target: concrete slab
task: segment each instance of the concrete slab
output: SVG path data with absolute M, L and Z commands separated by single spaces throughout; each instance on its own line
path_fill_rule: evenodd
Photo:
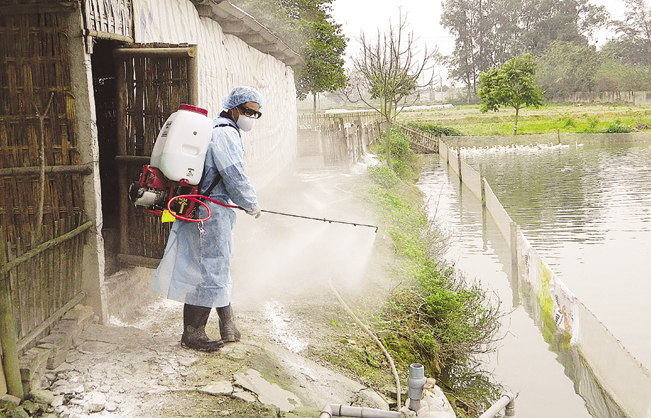
M 257 370 L 249 369 L 243 373 L 239 373 L 234 376 L 236 384 L 248 390 L 257 394 L 261 403 L 273 405 L 277 407 L 284 412 L 288 412 L 292 411 L 298 406 L 302 406 L 302 404 L 296 395 L 279 387 L 278 385 L 271 383 L 264 379 Z
M 205 393 L 217 396 L 218 395 L 231 395 L 234 390 L 233 385 L 228 381 L 216 381 L 218 382 L 213 382 L 199 389 L 199 391 Z

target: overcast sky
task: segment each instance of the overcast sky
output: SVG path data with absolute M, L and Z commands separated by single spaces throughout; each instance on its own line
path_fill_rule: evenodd
M 420 41 L 427 43 L 429 49 L 433 45 L 438 46 L 440 52 L 445 55 L 450 54 L 454 47 L 454 41 L 446 29 L 441 27 L 440 22 L 442 7 L 441 0 L 333 0 L 333 16 L 337 22 L 343 25 L 343 32 L 350 39 L 346 55 L 355 55 L 359 47 L 357 40 L 362 29 L 367 37 L 375 38 L 378 27 L 383 31 L 388 28 L 389 20 L 394 25 L 398 23 L 399 7 L 407 17 L 408 27 Z M 623 4 L 621 0 L 592 0 L 592 4 L 605 5 L 611 14 L 621 18 L 623 9 Z M 601 37 L 605 38 L 606 34 Z

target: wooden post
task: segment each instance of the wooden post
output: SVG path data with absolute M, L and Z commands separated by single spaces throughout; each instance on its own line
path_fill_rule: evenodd
M 197 48 L 197 45 L 190 47 L 188 63 L 188 74 L 189 96 L 189 100 L 192 105 L 199 106 L 199 98 L 198 75 Z
M 342 160 L 347 163 L 348 153 L 348 138 L 347 131 L 345 127 L 345 123 L 342 116 L 337 119 L 338 132 L 337 133 L 338 163 Z
M 0 344 L 3 352 L 2 361 L 5 376 L 6 380 L 8 393 L 21 399 L 24 399 L 24 395 L 18 359 L 17 342 L 17 336 L 11 298 L 9 294 L 9 287 L 7 282 L 9 275 L 8 271 L 0 276 Z M 0 261 L 0 265 L 6 266 L 7 262 L 4 235 L 0 233 Z
M 0 398 L 6 394 L 7 394 L 7 389 L 5 376 L 4 369 L 2 363 L 2 361 L 0 361 Z M 1 354 L 1 349 L 0 351 L 0 356 Z
M 11 298 L 7 292 L 7 287 L 4 281 L 0 287 L 0 343 L 2 347 L 3 354 L 2 361 L 7 383 L 8 393 L 21 399 L 24 399 L 24 395 L 20 371 L 16 341 L 16 337 L 15 320 L 13 315 Z
M 125 76 L 126 66 L 125 58 L 121 57 L 117 59 L 118 72 L 117 76 L 118 98 L 116 119 L 117 123 L 117 153 L 119 157 L 127 154 L 126 143 L 126 99 L 127 95 L 126 88 L 126 80 Z M 127 172 L 127 167 L 121 163 L 118 167 L 119 197 L 120 238 L 120 254 L 128 254 L 128 210 L 127 191 L 128 187 L 126 178 Z

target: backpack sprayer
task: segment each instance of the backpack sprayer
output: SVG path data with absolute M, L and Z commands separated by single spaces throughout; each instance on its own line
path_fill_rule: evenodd
M 230 208 L 245 210 L 239 206 L 229 205 L 199 194 L 206 152 L 212 135 L 213 121 L 207 117 L 207 110 L 183 103 L 167 120 L 158 135 L 152 151 L 149 165 L 144 165 L 137 181 L 133 182 L 129 188 L 129 199 L 144 212 L 156 216 L 163 216 L 168 213 L 175 219 L 198 223 L 208 220 L 211 216 L 211 212 L 205 200 Z M 266 210 L 261 210 L 263 212 L 286 216 L 357 226 L 372 227 L 377 232 L 378 226 L 290 214 Z M 195 211 L 199 204 L 207 209 L 207 215 L 201 219 L 194 219 Z

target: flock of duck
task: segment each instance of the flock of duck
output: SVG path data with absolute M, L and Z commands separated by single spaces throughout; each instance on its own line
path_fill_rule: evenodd
M 536 144 L 522 145 L 518 144 L 500 145 L 494 145 L 482 147 L 459 147 L 460 152 L 467 155 L 472 154 L 497 153 L 520 152 L 535 152 L 568 149 L 572 146 L 568 144 L 540 144 Z M 575 147 L 581 147 L 583 144 L 576 143 Z

